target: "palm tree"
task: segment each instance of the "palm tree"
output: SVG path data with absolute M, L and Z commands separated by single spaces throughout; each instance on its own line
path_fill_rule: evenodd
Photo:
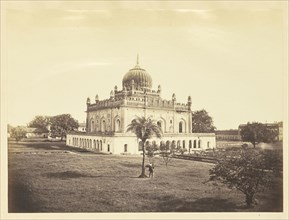
M 161 138 L 162 134 L 162 132 L 161 127 L 158 126 L 155 121 L 150 118 L 140 117 L 138 117 L 132 121 L 131 124 L 129 124 L 127 128 L 127 132 L 132 132 L 136 134 L 137 138 L 141 140 L 142 146 L 143 155 L 142 166 L 142 171 L 140 176 L 138 177 L 142 178 L 147 177 L 145 174 L 145 164 L 144 166 L 145 160 L 145 147 L 144 147 L 146 140 L 151 138 L 154 135 L 158 137 L 159 138 Z

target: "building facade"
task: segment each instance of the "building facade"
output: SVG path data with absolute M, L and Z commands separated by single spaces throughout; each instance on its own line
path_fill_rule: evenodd
M 153 138 L 148 140 L 146 144 L 150 144 L 153 142 L 159 145 L 165 144 L 178 146 L 187 149 L 187 152 L 198 150 L 213 149 L 215 146 L 215 133 L 192 133 L 192 116 L 191 111 L 192 101 L 189 95 L 187 103 L 178 103 L 175 94 L 173 94 L 171 100 L 165 100 L 161 98 L 161 86 L 159 85 L 156 90 L 152 90 L 152 78 L 145 70 L 141 68 L 137 62 L 136 66 L 128 71 L 124 76 L 122 82 L 122 88 L 120 91 L 116 85 L 111 92 L 109 99 L 100 100 L 96 94 L 94 103 L 87 97 L 87 110 L 86 133 L 76 132 L 67 134 L 66 144 L 70 146 L 85 148 L 97 151 L 115 154 L 139 154 L 142 152 L 140 142 L 134 134 L 126 131 L 127 127 L 136 116 L 152 117 L 162 129 L 163 135 L 162 139 Z
M 219 141 L 241 141 L 241 138 L 240 133 L 238 129 L 232 129 L 228 130 L 216 130 L 215 132 L 216 136 L 216 140 Z
M 26 138 L 48 138 L 49 134 L 49 132 L 40 130 L 40 129 L 29 127 L 22 127 L 25 129 L 26 133 Z
M 79 127 L 77 129 L 78 132 L 86 132 L 86 123 L 79 123 Z

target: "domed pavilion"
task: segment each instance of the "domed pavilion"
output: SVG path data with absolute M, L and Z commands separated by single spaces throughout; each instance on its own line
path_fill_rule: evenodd
M 116 154 L 141 154 L 142 152 L 140 140 L 132 133 L 126 131 L 127 127 L 136 116 L 152 117 L 162 129 L 163 133 L 162 139 L 149 139 L 146 144 L 153 143 L 159 145 L 174 145 L 178 147 L 186 148 L 188 153 L 206 149 L 211 149 L 215 147 L 215 134 L 209 133 L 192 133 L 192 116 L 191 111 L 192 101 L 189 95 L 186 103 L 177 103 L 176 95 L 172 94 L 171 100 L 166 100 L 161 98 L 161 87 L 159 84 L 156 90 L 152 89 L 153 83 L 151 75 L 144 69 L 140 67 L 138 57 L 136 65 L 125 74 L 122 81 L 122 88 L 120 91 L 116 86 L 111 90 L 109 99 L 100 100 L 96 94 L 93 104 L 90 98 L 87 98 L 87 108 L 86 133 L 82 133 L 72 132 L 67 135 L 66 144 L 70 146 L 85 148 L 95 151 Z

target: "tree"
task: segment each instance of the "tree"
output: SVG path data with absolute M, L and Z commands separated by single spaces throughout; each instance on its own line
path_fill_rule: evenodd
M 62 141 L 64 137 L 66 137 L 67 132 L 72 131 L 78 128 L 78 122 L 73 118 L 72 118 L 70 114 L 64 114 L 60 115 L 54 116 L 50 118 L 50 122 L 51 126 L 50 127 L 51 133 L 52 135 L 61 137 L 61 139 Z
M 257 122 L 251 123 L 248 122 L 245 126 L 241 128 L 240 132 L 242 140 L 245 141 L 251 142 L 255 149 L 256 144 L 260 143 L 261 142 L 268 143 L 273 142 L 276 138 L 278 134 L 277 131 L 269 129 L 264 125 L 260 123 Z
M 7 133 L 11 133 L 11 131 L 13 127 L 13 125 L 12 127 L 9 123 L 7 126 Z
M 196 111 L 192 112 L 192 132 L 195 133 L 207 133 L 214 132 L 215 128 L 213 124 L 213 120 L 211 116 L 208 115 L 208 112 L 203 109 L 203 110 Z
M 236 151 L 231 151 L 226 153 L 219 159 L 217 163 L 210 171 L 210 180 L 214 181 L 218 180 L 228 186 L 228 188 L 234 188 L 241 192 L 245 195 L 245 202 L 249 208 L 252 204 L 256 193 L 268 187 L 272 186 L 273 181 L 276 175 L 279 174 L 282 168 L 282 157 L 275 151 L 267 152 L 269 151 L 257 150 L 252 148 L 250 149 L 243 149 Z
M 143 157 L 142 162 L 142 171 L 139 177 L 142 178 L 147 177 L 145 174 L 145 141 L 149 139 L 154 135 L 159 138 L 161 138 L 162 134 L 162 132 L 161 127 L 158 126 L 155 121 L 150 118 L 140 117 L 135 118 L 137 119 L 132 120 L 131 124 L 129 124 L 127 128 L 127 132 L 132 132 L 136 134 L 137 138 L 141 140 L 142 146 Z
M 166 167 L 168 164 L 173 158 L 176 153 L 179 153 L 183 155 L 187 150 L 186 148 L 182 148 L 181 146 L 176 146 L 175 142 L 172 142 L 169 146 L 169 143 L 165 144 L 161 144 L 160 149 L 160 155 L 163 159 L 165 163 Z
M 48 128 L 50 121 L 50 117 L 46 116 L 35 116 L 35 117 L 28 125 L 28 127 L 36 128 L 36 133 L 44 133 L 49 132 Z
M 166 163 L 165 164 L 167 168 L 168 163 L 172 160 L 173 156 L 174 155 L 176 151 L 176 147 L 175 143 L 171 142 L 173 143 L 169 146 L 168 144 L 161 144 L 160 149 L 160 156 L 164 159 L 162 160 Z
M 17 142 L 23 138 L 27 137 L 26 136 L 26 130 L 22 127 L 20 126 L 18 126 L 14 128 L 11 128 L 11 138 L 15 138 L 15 139 Z

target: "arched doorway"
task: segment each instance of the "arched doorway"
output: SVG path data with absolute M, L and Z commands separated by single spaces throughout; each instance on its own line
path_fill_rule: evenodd
M 183 122 L 179 122 L 179 133 L 183 133 Z
M 120 119 L 116 119 L 115 124 L 115 132 L 120 132 Z
M 162 128 L 162 124 L 161 121 L 158 121 L 157 124 L 160 128 Z
M 139 141 L 138 146 L 138 150 L 141 151 L 142 151 L 142 149 L 143 145 L 142 147 L 143 142 L 141 141 Z

